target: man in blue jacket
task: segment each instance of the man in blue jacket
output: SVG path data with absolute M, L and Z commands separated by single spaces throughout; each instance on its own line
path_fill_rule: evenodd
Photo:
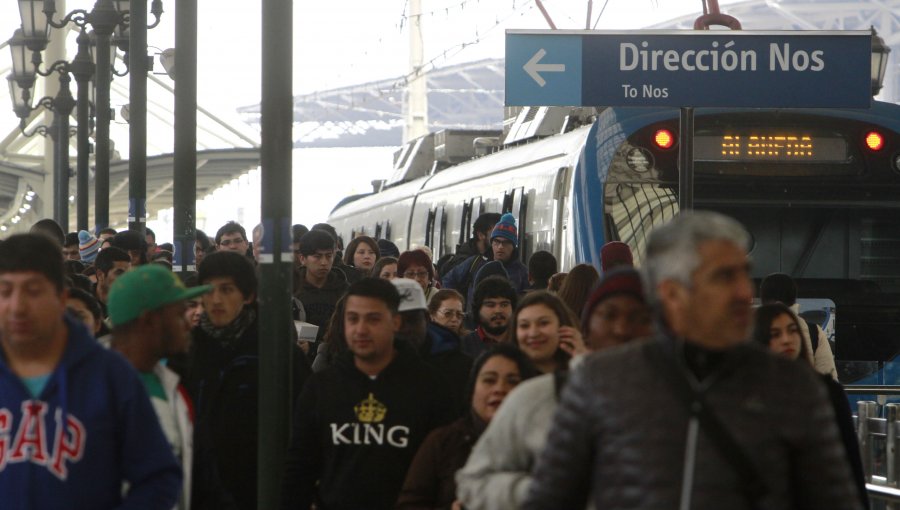
M 490 234 L 490 244 L 493 260 L 501 263 L 508 279 L 518 295 L 523 294 L 529 287 L 528 269 L 519 259 L 519 237 L 515 217 L 510 213 L 504 213 Z M 442 280 L 442 288 L 448 288 L 457 290 L 467 297 L 467 302 L 471 302 L 475 286 L 471 283 L 481 281 L 478 275 L 487 261 L 482 255 L 476 254 L 454 267 Z
M 137 374 L 122 357 L 101 347 L 82 324 L 66 316 L 63 259 L 58 245 L 38 234 L 14 235 L 0 244 L 0 421 L 0 495 L 3 509 L 64 509 L 69 510 L 132 509 L 170 510 L 177 501 L 181 487 L 181 472 L 162 433 L 148 396 Z

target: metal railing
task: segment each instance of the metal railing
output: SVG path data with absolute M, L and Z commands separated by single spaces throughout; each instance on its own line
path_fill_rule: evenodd
M 858 438 L 869 498 L 874 501 L 887 503 L 883 508 L 900 510 L 900 457 L 899 447 L 900 443 L 900 404 L 890 403 L 881 406 L 873 401 L 860 401 L 857 405 L 857 414 L 855 418 Z M 857 393 L 878 394 L 885 394 L 883 388 L 879 388 L 875 391 L 862 390 Z

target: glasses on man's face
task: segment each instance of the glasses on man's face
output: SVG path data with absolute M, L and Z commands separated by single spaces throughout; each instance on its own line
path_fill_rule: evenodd
M 408 271 L 403 273 L 404 278 L 415 279 L 423 279 L 429 277 L 429 272 L 424 270 L 417 272 Z
M 448 309 L 442 309 L 437 312 L 444 318 L 449 320 L 454 318 L 462 320 L 464 317 L 464 313 L 460 311 L 456 310 Z
M 505 246 L 512 246 L 513 244 L 511 241 L 503 239 L 496 238 L 491 241 L 492 246 L 498 247 Z

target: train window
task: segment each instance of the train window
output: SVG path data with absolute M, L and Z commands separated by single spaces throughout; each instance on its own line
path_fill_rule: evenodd
M 472 222 L 471 218 L 472 212 L 472 199 L 468 202 L 463 202 L 461 213 L 460 226 L 460 236 L 459 243 L 461 244 L 468 240 L 470 233 L 470 227 Z
M 380 222 L 376 223 L 374 238 L 376 239 L 376 240 L 381 238 L 382 228 L 382 224 L 383 223 Z
M 440 217 L 439 227 L 440 229 L 438 237 L 439 239 L 435 252 L 433 255 L 435 260 L 439 259 L 445 252 L 449 251 L 449 247 L 447 245 L 447 217 L 445 208 L 442 207 Z
M 384 233 L 384 239 L 390 241 L 391 239 L 391 225 L 390 221 L 387 221 L 385 226 Z
M 426 224 L 425 238 L 424 242 L 426 246 L 432 247 L 433 245 L 434 226 L 436 210 L 430 209 L 428 213 Z
M 505 192 L 503 198 L 501 210 L 501 214 L 506 214 L 504 213 L 512 212 L 513 206 L 514 192 Z
M 533 236 L 529 235 L 527 210 L 529 197 L 520 190 L 521 196 L 518 211 L 519 229 L 518 233 L 519 237 L 520 253 L 521 260 L 526 263 L 532 253 L 532 248 L 531 243 Z M 530 190 L 531 194 L 535 190 Z

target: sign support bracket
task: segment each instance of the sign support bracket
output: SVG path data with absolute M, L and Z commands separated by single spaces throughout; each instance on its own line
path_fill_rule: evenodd
M 694 158 L 693 152 L 694 134 L 694 107 L 681 107 L 679 118 L 679 135 L 680 139 L 678 157 L 679 178 L 678 187 L 678 199 L 679 211 L 684 211 L 693 210 Z

